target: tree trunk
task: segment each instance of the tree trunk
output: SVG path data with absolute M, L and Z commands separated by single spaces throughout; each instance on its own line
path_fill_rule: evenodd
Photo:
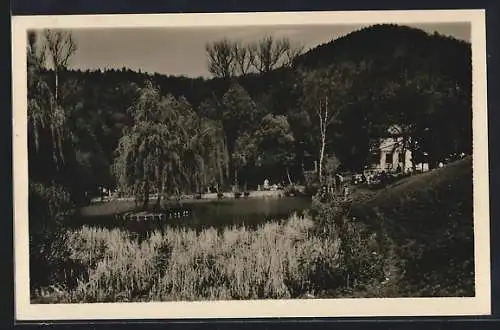
M 225 186 L 225 180 L 227 179 L 229 183 L 231 182 L 230 177 L 231 173 L 230 168 L 230 158 L 229 149 L 226 142 L 224 144 L 221 149 L 221 154 L 223 158 L 224 164 L 224 173 L 223 171 L 224 176 L 224 180 L 221 184 L 223 190 Z
M 322 174 L 324 158 L 325 151 L 326 145 L 326 138 L 328 118 L 328 97 L 326 97 L 325 100 L 325 107 L 324 114 L 322 113 L 321 104 L 321 99 L 320 101 L 320 105 L 318 113 L 319 114 L 320 122 L 321 145 L 320 149 L 319 166 L 319 175 L 318 173 L 320 183 L 324 182 L 323 181 L 323 177 Z
M 149 182 L 150 181 L 146 180 L 145 185 L 144 193 L 143 210 L 147 210 L 147 209 L 149 205 Z
M 403 173 L 406 173 L 406 152 L 407 150 L 404 144 L 403 143 L 402 153 L 403 155 L 402 170 Z
M 58 96 L 59 84 L 58 69 L 59 68 L 55 67 L 55 97 L 55 101 L 56 105 L 60 104 L 57 102 L 59 101 Z
M 196 193 L 202 193 L 202 194 L 206 191 L 207 183 L 206 173 L 204 161 L 201 164 L 201 172 L 200 177 L 201 175 L 199 191 Z
M 288 167 L 287 165 L 286 170 L 286 174 L 290 185 L 291 185 L 293 184 L 291 179 Z
M 231 176 L 236 170 L 236 166 L 233 157 L 233 155 L 235 147 L 235 142 L 231 142 L 231 141 L 230 137 L 226 136 L 226 140 L 227 160 L 227 173 L 228 181 L 231 182 L 230 174 Z
M 218 145 L 216 149 L 216 164 L 219 176 L 219 184 L 223 185 L 224 181 L 224 168 L 223 170 L 224 164 L 223 166 L 224 161 L 223 156 L 223 151 L 220 149 L 222 148 L 221 145 Z
M 302 159 L 300 166 L 300 180 L 303 182 L 305 182 L 305 169 L 303 160 Z
M 155 203 L 154 208 L 158 210 L 160 207 L 161 199 L 161 195 L 159 192 Z
M 235 192 L 239 190 L 237 190 L 238 186 L 238 178 L 237 167 L 233 162 L 234 170 L 234 188 Z
M 319 168 L 319 178 L 321 184 L 322 182 L 323 164 L 324 159 L 325 143 L 325 138 L 323 133 L 322 135 L 321 147 L 320 151 Z
M 155 207 L 158 209 L 161 207 L 161 202 L 164 194 L 165 186 L 165 180 L 163 178 L 163 174 L 162 176 L 160 189 L 158 191 L 158 195 Z

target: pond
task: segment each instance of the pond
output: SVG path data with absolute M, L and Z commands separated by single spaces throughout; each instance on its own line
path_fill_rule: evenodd
M 211 227 L 219 229 L 232 226 L 243 226 L 252 227 L 270 221 L 278 221 L 286 219 L 294 213 L 301 214 L 310 207 L 311 199 L 304 197 L 283 197 L 279 198 L 248 198 L 205 201 L 190 201 L 182 203 L 182 207 L 189 210 L 189 214 L 178 218 L 169 218 L 164 221 L 166 226 L 200 229 Z M 127 201 L 113 201 L 89 206 L 82 210 L 75 219 L 78 225 L 84 224 L 109 228 L 127 226 L 119 220 L 124 212 L 132 210 L 135 206 L 133 202 Z M 139 223 L 133 225 L 134 228 L 143 226 Z

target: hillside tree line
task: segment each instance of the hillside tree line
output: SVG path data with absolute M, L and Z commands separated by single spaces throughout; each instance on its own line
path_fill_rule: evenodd
M 67 66 L 78 46 L 68 31 L 38 31 L 29 34 L 28 53 L 28 96 L 30 181 L 46 187 L 55 186 L 66 191 L 72 203 L 85 203 L 103 186 L 120 190 L 121 194 L 134 196 L 146 207 L 153 192 L 159 204 L 164 197 L 184 193 L 204 192 L 210 186 L 220 190 L 254 188 L 266 178 L 274 182 L 304 182 L 306 172 L 316 167 L 319 181 L 329 171 L 359 171 L 369 164 L 377 147 L 377 138 L 385 135 L 389 127 L 397 125 L 403 138 L 403 148 L 412 151 L 415 162 L 427 161 L 431 166 L 461 153 L 470 154 L 472 149 L 471 104 L 471 52 L 469 43 L 436 34 L 431 35 L 416 29 L 392 25 L 374 25 L 307 51 L 286 38 L 280 39 L 269 36 L 250 44 L 224 39 L 206 45 L 207 66 L 212 78 L 187 78 L 135 72 L 127 68 L 104 70 L 69 70 Z

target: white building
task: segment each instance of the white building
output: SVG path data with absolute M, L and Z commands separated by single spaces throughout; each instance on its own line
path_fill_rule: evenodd
M 426 163 L 413 164 L 412 159 L 412 152 L 406 148 L 404 151 L 402 142 L 403 138 L 397 133 L 400 131 L 397 126 L 393 126 L 388 131 L 388 136 L 380 139 L 378 144 L 378 148 L 372 151 L 372 158 L 371 165 L 368 166 L 366 170 L 373 173 L 385 171 L 386 172 L 405 172 L 405 173 L 413 171 L 413 169 L 421 171 L 428 171 L 430 166 Z

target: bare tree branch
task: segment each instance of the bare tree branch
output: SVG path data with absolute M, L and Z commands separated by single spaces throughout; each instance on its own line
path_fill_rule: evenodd
M 228 78 L 234 75 L 235 64 L 234 47 L 232 42 L 227 39 L 223 39 L 212 43 L 207 43 L 205 47 L 208 57 L 208 68 L 210 73 L 216 77 L 223 78 Z
M 286 57 L 285 62 L 285 66 L 291 67 L 293 64 L 296 58 L 301 55 L 304 51 L 304 46 L 294 46 L 296 47 L 291 47 L 286 50 L 285 55 Z
M 250 48 L 245 46 L 241 43 L 233 43 L 233 54 L 235 62 L 236 70 L 239 74 L 244 75 L 248 73 L 252 66 L 253 58 L 255 54 Z
M 59 70 L 59 69 L 67 67 L 70 57 L 77 51 L 77 47 L 72 35 L 70 31 L 57 31 L 49 29 L 44 31 L 44 35 L 47 43 L 47 48 L 54 70 Z
M 52 63 L 53 68 L 55 73 L 55 97 L 56 103 L 58 102 L 59 86 L 59 80 L 58 72 L 62 69 L 66 68 L 69 60 L 72 55 L 76 52 L 77 48 L 76 44 L 72 36 L 71 32 L 67 31 L 57 31 L 49 29 L 44 31 L 44 34 L 46 41 L 47 50 Z
M 274 69 L 285 66 L 290 66 L 295 58 L 302 53 L 303 47 L 294 47 L 288 38 L 276 39 L 271 36 L 266 36 L 257 42 L 250 44 L 248 48 L 253 55 L 251 62 L 253 66 L 258 72 L 263 73 L 268 72 Z

